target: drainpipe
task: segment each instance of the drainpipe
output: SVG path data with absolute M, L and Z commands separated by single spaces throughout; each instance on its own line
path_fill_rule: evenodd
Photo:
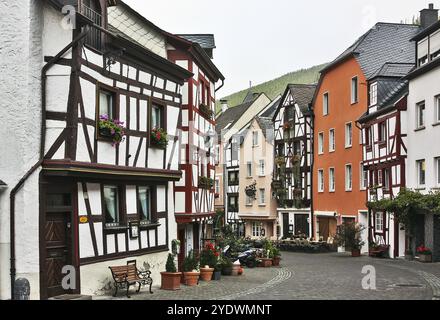
M 221 84 L 218 88 L 215 89 L 215 92 L 219 91 L 224 85 L 224 79 L 221 79 L 222 83 Z
M 42 84 L 41 88 L 42 102 L 41 112 L 42 112 L 41 136 L 40 145 L 40 155 L 39 159 L 26 173 L 18 182 L 14 188 L 10 191 L 10 259 L 11 293 L 11 300 L 14 300 L 14 295 L 16 272 L 15 236 L 15 198 L 17 193 L 21 188 L 29 177 L 40 167 L 44 159 L 46 125 L 46 89 L 47 71 L 62 58 L 63 55 L 86 36 L 90 32 L 90 27 L 86 26 L 84 31 L 80 34 L 54 57 L 42 68 L 41 79 Z

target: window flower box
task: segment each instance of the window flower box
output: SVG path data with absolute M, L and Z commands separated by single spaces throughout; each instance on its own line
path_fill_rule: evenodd
M 210 178 L 202 176 L 200 176 L 198 182 L 198 187 L 202 189 L 212 189 L 214 186 L 214 180 Z
M 204 104 L 200 104 L 199 106 L 199 110 L 202 115 L 209 119 L 213 119 L 212 118 L 214 114 L 214 113 L 210 108 L 210 107 Z
M 153 128 L 151 131 L 150 139 L 151 143 L 151 146 L 162 149 L 166 149 L 166 148 L 168 144 L 168 138 L 167 133 L 164 129 L 160 128 Z
M 111 119 L 106 115 L 101 115 L 99 122 L 99 136 L 112 141 L 113 146 L 119 145 L 120 143 L 124 141 L 125 137 L 125 129 L 123 125 L 125 123 L 115 119 Z

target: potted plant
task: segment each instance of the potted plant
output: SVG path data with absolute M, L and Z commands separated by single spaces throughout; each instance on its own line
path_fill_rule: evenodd
M 221 264 L 222 268 L 221 274 L 225 276 L 228 276 L 232 275 L 232 269 L 233 265 L 232 261 L 229 257 L 225 256 L 223 256 Z
M 432 262 L 432 251 L 428 248 L 423 245 L 421 245 L 416 249 L 419 259 L 419 261 L 422 262 L 428 263 Z
M 164 129 L 160 128 L 153 128 L 151 131 L 151 137 L 150 142 L 151 140 L 151 145 L 156 147 L 159 148 L 165 149 L 168 144 L 168 138 L 167 133 Z
M 365 242 L 360 239 L 361 233 L 365 228 L 359 224 L 355 223 L 344 223 L 337 228 L 336 234 L 334 238 L 334 242 L 339 246 L 342 246 L 346 248 L 350 248 L 352 257 L 360 257 L 361 253 L 360 251 Z
M 174 255 L 170 253 L 169 255 L 168 253 L 168 258 L 166 264 L 166 272 L 161 272 L 161 289 L 166 290 L 178 290 L 180 289 L 180 285 L 181 277 L 182 273 L 177 271 L 174 259 Z
M 106 115 L 101 115 L 99 122 L 99 133 L 101 137 L 107 138 L 113 141 L 112 145 L 114 146 L 120 144 L 125 138 L 125 129 L 123 126 L 124 122 L 122 122 L 116 119 L 111 119 Z
M 272 250 L 272 254 L 273 256 L 272 261 L 272 265 L 274 266 L 278 266 L 280 265 L 281 255 L 280 250 L 278 248 L 274 247 Z
M 218 262 L 214 267 L 214 271 L 212 276 L 212 280 L 213 280 L 217 281 L 221 279 L 222 270 L 222 266 L 220 262 Z
M 199 278 L 200 274 L 199 269 L 199 264 L 192 250 L 191 250 L 188 255 L 184 260 L 183 263 L 183 267 L 184 281 L 187 286 L 196 286 L 198 283 Z
M 211 281 L 214 270 L 214 268 L 217 263 L 219 253 L 215 248 L 214 244 L 210 242 L 208 242 L 205 246 L 200 255 L 200 266 L 201 264 L 200 273 L 200 279 L 203 281 L 207 281 L 207 282 Z

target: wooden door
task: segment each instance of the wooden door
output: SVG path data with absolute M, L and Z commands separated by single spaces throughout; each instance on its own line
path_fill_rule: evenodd
M 71 266 L 74 265 L 72 240 L 73 236 L 72 215 L 73 211 L 72 202 L 72 194 L 70 190 L 65 190 L 61 187 L 52 187 L 47 191 L 46 196 L 43 236 L 42 242 L 43 258 L 42 265 L 43 281 L 45 297 L 51 297 L 68 293 L 73 293 L 73 290 L 64 290 L 62 286 L 62 281 L 65 274 L 62 273 L 62 268 L 67 265 Z M 76 277 L 80 276 L 77 271 Z M 78 288 L 74 291 L 78 293 Z M 77 285 L 78 281 L 76 281 L 75 286 Z
M 288 237 L 289 235 L 289 214 L 287 213 L 283 213 L 283 237 Z
M 308 238 L 309 236 L 309 224 L 307 220 L 308 216 L 308 215 L 299 214 L 295 215 L 295 235 L 304 234 L 306 234 Z
M 329 218 L 321 217 L 319 219 L 319 236 L 322 237 L 323 237 L 323 241 L 327 241 L 328 238 L 330 233 L 329 226 L 330 228 L 330 223 Z

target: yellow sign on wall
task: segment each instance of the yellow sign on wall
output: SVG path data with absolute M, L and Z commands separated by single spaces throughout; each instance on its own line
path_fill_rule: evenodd
M 82 223 L 87 223 L 88 221 L 88 217 L 86 216 L 82 216 L 79 218 L 79 222 Z

